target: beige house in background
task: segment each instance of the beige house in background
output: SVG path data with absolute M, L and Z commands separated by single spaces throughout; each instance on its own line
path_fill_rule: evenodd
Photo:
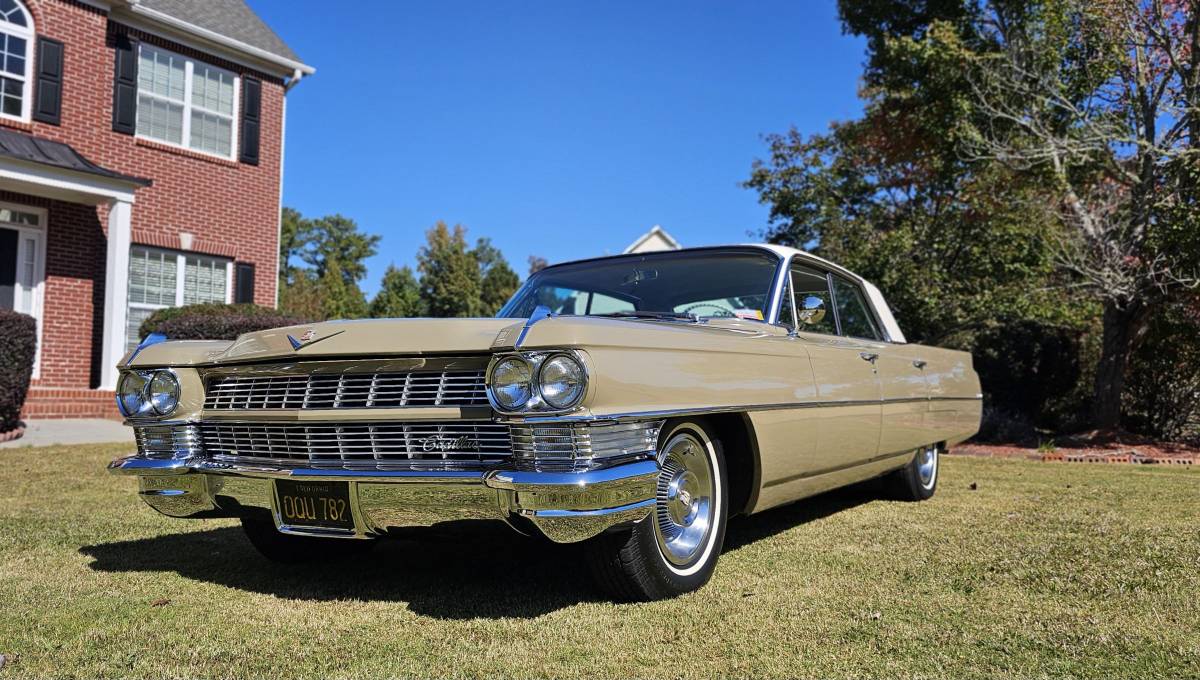
M 622 254 L 639 253 L 672 250 L 679 250 L 682 245 L 659 225 L 654 225 L 650 230 L 642 235 L 624 250 Z

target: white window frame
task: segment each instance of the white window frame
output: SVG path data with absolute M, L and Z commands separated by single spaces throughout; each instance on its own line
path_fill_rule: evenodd
M 183 100 L 179 101 L 150 91 L 143 91 L 140 87 L 140 74 L 135 101 L 135 106 L 138 119 L 135 125 L 135 137 L 155 143 L 226 160 L 236 161 L 238 156 L 241 84 L 241 78 L 237 73 L 191 58 L 161 47 L 139 43 L 137 59 L 140 68 L 143 50 L 149 50 L 180 59 L 184 62 L 184 87 Z M 201 63 L 205 67 L 230 76 L 233 80 L 233 105 L 230 117 L 231 125 L 231 135 L 230 154 L 227 156 L 190 146 L 191 134 L 191 114 L 193 110 L 224 118 L 225 114 L 192 104 L 193 78 L 195 63 Z M 143 133 L 140 118 L 141 105 L 139 101 L 142 96 L 147 96 L 160 101 L 183 107 L 180 144 L 153 137 Z
M 36 322 L 37 345 L 32 378 L 40 378 L 40 357 L 43 347 L 43 329 L 45 282 L 46 236 L 48 213 L 46 209 L 12 203 L 0 202 L 0 207 L 38 215 L 38 226 L 18 224 L 0 221 L 0 228 L 14 230 L 18 235 L 16 259 L 18 269 L 14 289 L 14 310 L 32 316 Z M 18 302 L 24 298 L 25 287 L 22 282 L 20 269 L 27 259 L 27 241 L 32 239 L 35 243 L 34 271 L 31 301 L 31 309 L 17 309 Z
M 25 67 L 22 88 L 22 110 L 20 117 L 0 112 L 0 118 L 30 123 L 31 119 L 33 88 L 33 74 L 36 33 L 32 15 L 22 0 L 13 0 L 24 13 L 26 20 L 26 26 L 22 27 L 0 19 L 0 31 L 19 37 L 26 41 Z M 4 77 L 14 77 L 5 71 Z
M 186 258 L 193 257 L 221 261 L 225 262 L 226 276 L 225 304 L 231 304 L 233 299 L 233 292 L 232 288 L 234 263 L 232 259 L 202 253 L 178 251 L 139 244 L 133 244 L 130 250 L 130 261 L 132 267 L 133 253 L 134 249 L 156 252 L 169 256 L 174 255 L 176 259 L 176 275 L 174 299 L 174 305 L 165 305 L 127 301 L 127 308 L 134 309 L 156 311 L 162 309 L 184 306 L 186 271 Z M 130 274 L 126 284 L 127 288 L 133 282 Z M 126 337 L 126 344 L 130 339 Z

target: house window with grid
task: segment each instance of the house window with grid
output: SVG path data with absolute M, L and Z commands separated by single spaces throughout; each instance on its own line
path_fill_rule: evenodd
M 138 80 L 137 133 L 141 137 L 227 158 L 233 158 L 236 146 L 237 76 L 227 71 L 143 43 L 139 47 Z
M 231 301 L 230 294 L 231 261 L 227 259 L 181 253 L 135 245 L 131 250 L 130 263 L 128 309 L 126 336 L 128 349 L 135 347 L 141 340 L 139 329 L 142 323 L 157 310 L 169 307 L 210 302 L 227 303 Z
M 32 19 L 25 7 L 17 0 L 0 0 L 0 117 L 22 120 L 29 120 L 31 101 L 30 91 L 32 78 L 32 50 L 34 39 Z

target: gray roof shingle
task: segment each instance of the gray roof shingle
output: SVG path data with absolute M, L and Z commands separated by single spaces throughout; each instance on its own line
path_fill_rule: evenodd
M 170 16 L 266 51 L 274 55 L 298 62 L 302 61 L 273 30 L 242 0 L 140 0 L 139 5 L 161 12 Z
M 67 144 L 8 129 L 0 129 L 0 158 L 9 158 L 118 180 L 140 186 L 151 186 L 151 180 L 120 173 L 95 164 Z

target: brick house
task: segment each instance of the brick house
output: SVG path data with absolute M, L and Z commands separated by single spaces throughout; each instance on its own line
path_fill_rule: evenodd
M 0 306 L 31 314 L 38 320 L 39 351 L 25 413 L 28 418 L 117 416 L 112 399 L 118 360 L 137 341 L 138 324 L 156 308 L 204 301 L 275 303 L 286 92 L 312 71 L 240 0 L 0 0 Z

